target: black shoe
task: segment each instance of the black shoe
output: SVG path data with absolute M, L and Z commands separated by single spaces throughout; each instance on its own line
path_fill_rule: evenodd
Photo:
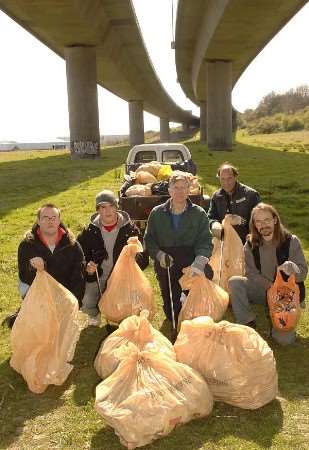
M 109 335 L 118 329 L 118 326 L 116 325 L 106 324 L 106 330 L 108 334 Z
M 16 312 L 8 316 L 3 320 L 2 325 L 2 326 L 6 326 L 11 329 L 13 329 L 12 328 L 20 310 L 20 307 Z
M 256 321 L 254 320 L 252 321 L 251 321 L 246 324 L 245 325 L 256 330 Z

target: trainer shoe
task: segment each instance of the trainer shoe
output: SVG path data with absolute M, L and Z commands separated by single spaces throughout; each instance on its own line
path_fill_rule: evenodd
M 88 321 L 88 326 L 95 326 L 99 327 L 101 323 L 101 317 L 99 313 L 97 316 L 93 317 L 89 316 Z

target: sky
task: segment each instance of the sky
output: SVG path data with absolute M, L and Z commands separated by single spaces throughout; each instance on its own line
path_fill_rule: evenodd
M 65 65 L 64 61 L 0 11 L 0 141 L 10 140 L 21 141 L 47 140 L 69 135 L 69 129 Z M 309 2 L 305 7 L 291 20 L 263 50 L 250 65 L 238 81 L 232 92 L 233 106 L 240 111 L 256 107 L 261 99 L 271 91 L 282 92 L 302 84 L 309 84 L 309 61 L 307 44 L 309 40 Z M 174 5 L 174 17 L 177 0 L 132 0 L 149 54 L 157 73 L 169 95 L 183 108 L 192 110 L 194 114 L 199 115 L 199 109 L 186 98 L 178 83 L 174 61 L 174 51 L 170 48 L 173 38 L 172 13 L 172 1 Z M 98 86 L 100 134 L 129 134 L 128 110 L 128 103 Z M 145 112 L 144 117 L 145 130 L 159 130 L 159 119 Z

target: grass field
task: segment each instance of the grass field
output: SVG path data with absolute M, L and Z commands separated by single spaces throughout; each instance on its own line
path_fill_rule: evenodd
M 127 147 L 105 148 L 102 159 L 95 161 L 72 161 L 67 153 L 60 151 L 0 153 L 0 271 L 0 321 L 20 303 L 16 286 L 16 249 L 24 233 L 33 223 L 35 209 L 49 200 L 61 207 L 64 222 L 76 233 L 87 223 L 94 208 L 94 194 L 104 188 L 118 189 L 121 183 Z M 93 408 L 95 386 L 100 382 L 92 365 L 99 344 L 107 334 L 103 323 L 101 328 L 86 328 L 82 331 L 74 359 L 74 369 L 65 384 L 60 387 L 51 386 L 41 395 L 32 394 L 21 377 L 9 367 L 10 352 L 9 333 L 8 329 L 1 329 L 0 346 L 0 448 L 13 450 L 44 449 L 90 449 L 114 450 L 123 448 L 111 428 L 107 427 Z M 280 348 L 270 340 L 277 362 L 279 377 L 279 396 L 275 401 L 256 411 L 248 411 L 217 402 L 208 420 L 197 420 L 178 428 L 167 437 L 144 448 L 151 450 L 167 449 L 174 450 L 242 450 L 265 449 L 304 450 L 309 448 L 309 314 L 307 310 L 302 316 L 299 326 L 297 343 L 289 348 Z M 201 183 L 210 195 L 216 188 L 215 168 L 222 162 L 228 160 L 239 167 L 241 181 L 255 187 L 259 190 L 264 201 L 273 203 L 278 209 L 285 225 L 301 239 L 308 261 L 309 257 L 309 212 L 308 208 L 309 188 L 309 154 L 305 147 L 286 148 L 287 135 L 275 144 L 268 136 L 268 140 L 263 136 L 241 137 L 233 152 L 208 152 L 205 146 L 193 141 L 188 144 L 197 163 Z M 153 324 L 168 335 L 160 306 Z M 155 287 L 157 302 L 161 302 L 151 266 L 146 272 Z M 266 332 L 266 321 L 259 315 L 257 328 L 262 332 Z M 293 134 L 289 143 L 297 140 Z M 300 144 L 306 144 L 300 137 Z

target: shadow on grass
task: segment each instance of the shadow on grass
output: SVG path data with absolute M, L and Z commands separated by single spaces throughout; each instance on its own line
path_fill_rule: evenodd
M 25 159 L 10 161 L 0 162 L 0 190 L 1 194 L 0 207 L 0 217 L 4 216 L 12 210 L 25 206 L 48 196 L 52 196 L 69 189 L 73 186 L 81 183 L 93 178 L 101 176 L 106 172 L 124 163 L 128 147 L 123 146 L 103 150 L 101 159 L 91 160 L 71 160 L 69 154 L 65 154 L 45 156 L 32 154 Z
M 287 400 L 302 400 L 306 399 L 308 402 L 309 396 L 309 384 L 308 380 L 309 368 L 309 338 L 300 336 L 298 335 L 294 344 L 286 347 L 284 347 L 277 345 L 272 345 L 275 355 L 277 363 L 280 396 L 281 396 Z
M 91 398 L 95 399 L 95 389 L 102 379 L 97 375 L 93 364 L 97 353 L 100 347 L 101 343 L 108 335 L 105 327 L 101 328 L 92 326 L 82 330 L 79 340 L 77 344 L 73 361 L 74 369 L 72 382 L 74 383 L 75 387 L 74 393 L 73 395 L 74 401 L 78 406 L 86 405 Z
M 69 388 L 71 381 L 71 377 L 61 386 L 49 386 L 45 392 L 41 394 L 35 394 L 29 391 L 26 383 L 22 377 L 9 366 L 9 359 L 0 364 L 0 424 L 0 448 L 6 448 L 21 436 L 23 432 L 26 422 L 38 416 L 42 416 L 60 407 L 64 404 L 64 399 L 61 398 L 62 394 Z
M 220 448 L 236 448 L 239 443 L 239 439 L 247 441 L 248 445 L 254 443 L 263 448 L 271 448 L 273 440 L 282 428 L 283 422 L 283 413 L 279 401 L 275 400 L 273 402 L 255 411 L 249 411 L 234 407 L 221 403 L 215 403 L 214 408 L 211 414 L 208 418 L 194 420 L 187 424 L 176 427 L 169 435 L 143 447 L 148 450 L 192 450 L 199 449 L 206 445 L 208 449 L 215 449 L 221 444 Z M 120 443 L 112 428 L 108 427 L 104 427 L 93 436 L 90 449 L 95 450 L 101 450 L 107 448 L 110 450 L 119 450 L 123 448 Z

